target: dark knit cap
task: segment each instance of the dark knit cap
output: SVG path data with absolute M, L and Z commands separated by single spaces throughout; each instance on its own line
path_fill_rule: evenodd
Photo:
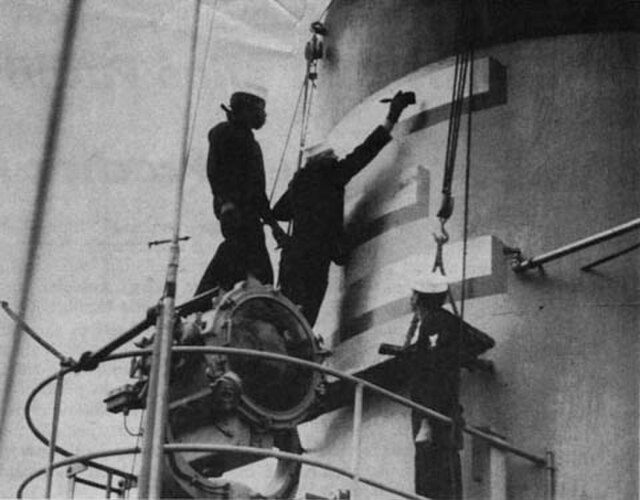
M 246 92 L 236 92 L 231 95 L 230 102 L 230 108 L 235 111 L 250 106 L 255 107 L 264 108 L 266 104 L 264 99 L 260 97 L 250 93 Z

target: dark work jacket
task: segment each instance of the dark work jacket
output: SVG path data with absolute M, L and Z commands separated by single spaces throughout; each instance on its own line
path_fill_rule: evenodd
M 251 130 L 232 122 L 228 121 L 220 123 L 211 129 L 208 136 L 210 144 L 207 165 L 207 175 L 214 198 L 214 211 L 218 217 L 221 205 L 227 202 L 233 202 L 245 216 L 266 218 L 270 212 L 268 200 L 265 191 L 265 177 L 262 151 Z
M 276 204 L 273 212 L 276 219 L 283 221 L 293 220 L 292 240 L 290 244 L 297 253 L 310 254 L 319 259 L 332 259 L 341 265 L 344 256 L 342 251 L 343 227 L 344 193 L 345 185 L 370 162 L 392 138 L 384 127 L 378 126 L 362 144 L 342 160 L 332 159 L 322 159 L 308 163 L 295 174 L 285 193 Z
M 410 384 L 411 398 L 416 402 L 448 416 L 453 416 L 454 412 L 459 407 L 457 386 L 459 373 L 458 347 L 457 336 L 459 335 L 460 321 L 443 310 L 437 310 L 427 319 L 419 324 L 419 334 L 413 354 L 412 367 L 412 375 Z M 450 426 L 434 419 L 431 423 L 437 442 L 449 442 Z M 435 339 L 435 346 L 429 338 Z

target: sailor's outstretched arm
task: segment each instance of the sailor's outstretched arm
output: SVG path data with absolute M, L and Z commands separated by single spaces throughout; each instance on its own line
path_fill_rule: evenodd
M 384 123 L 376 128 L 367 138 L 362 144 L 357 147 L 348 155 L 338 163 L 335 174 L 337 177 L 336 181 L 344 185 L 374 159 L 377 155 L 391 139 L 390 133 L 393 127 L 398 120 L 402 112 L 406 107 L 415 102 L 415 94 L 412 92 L 406 92 L 398 91 L 391 101 L 388 113 Z

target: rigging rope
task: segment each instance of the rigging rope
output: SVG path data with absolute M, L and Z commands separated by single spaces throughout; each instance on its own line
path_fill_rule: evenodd
M 311 68 L 310 65 L 305 78 L 303 106 L 300 141 L 299 144 L 299 154 L 296 171 L 297 170 L 301 169 L 304 150 L 306 145 L 306 139 L 308 131 L 311 106 L 314 88 L 316 88 L 314 79 L 310 75 Z
M 466 282 L 468 247 L 469 215 L 469 191 L 470 179 L 471 157 L 472 119 L 471 101 L 473 94 L 474 68 L 473 55 L 473 48 L 470 49 L 471 61 L 469 68 L 469 109 L 467 119 L 467 134 L 466 157 L 466 163 L 464 187 L 463 234 L 462 271 L 460 315 L 461 321 L 464 319 L 466 292 Z
M 302 108 L 301 121 L 301 131 L 298 156 L 296 167 L 296 172 L 299 171 L 302 165 L 303 154 L 305 146 L 309 123 L 309 118 L 311 107 L 313 90 L 315 89 L 315 79 L 317 75 L 315 72 L 315 64 L 310 62 L 307 66 L 307 70 L 301 86 L 283 150 L 279 165 L 274 180 L 269 199 L 270 204 L 273 198 L 278 180 L 280 176 L 284 161 L 287 149 L 300 105 L 301 98 L 304 96 Z M 287 223 L 286 235 L 291 236 L 292 230 L 292 220 Z M 279 276 L 276 282 L 277 287 L 280 285 Z
M 144 433 L 144 429 L 142 428 L 145 414 L 145 409 L 140 410 L 140 418 L 138 426 L 138 431 L 135 435 L 135 444 L 134 448 L 139 448 L 141 438 Z M 130 498 L 131 490 L 134 485 L 129 485 L 125 482 L 129 479 L 124 479 L 125 484 L 124 491 L 127 499 Z M 137 453 L 134 453 L 132 459 L 131 472 L 129 473 L 133 476 L 135 473 L 136 459 L 138 455 Z M 126 415 L 125 417 L 125 428 L 126 426 Z M 131 433 L 126 429 L 129 434 Z
M 308 130 L 312 99 L 315 86 L 315 73 L 311 73 L 313 65 L 310 63 L 308 67 L 304 82 L 304 93 L 301 129 L 298 157 L 296 168 L 296 173 L 301 169 Z M 291 237 L 293 225 L 293 221 L 290 220 L 287 225 L 287 235 Z M 279 285 L 279 279 L 277 284 Z
M 320 37 L 326 34 L 326 30 L 320 21 L 311 24 L 312 37 L 305 47 L 305 57 L 307 60 L 307 66 L 305 75 L 295 108 L 282 156 L 276 175 L 269 200 L 271 202 L 282 167 L 284 158 L 289 141 L 292 129 L 295 122 L 300 101 L 301 95 L 303 100 L 302 107 L 300 138 L 296 172 L 300 170 L 302 166 L 303 156 L 307 138 L 314 91 L 316 87 L 317 71 L 317 62 L 323 55 L 323 46 Z M 288 221 L 286 234 L 290 237 L 292 230 L 292 222 Z M 279 287 L 279 280 L 275 285 Z
M 202 89 L 205 78 L 205 71 L 207 67 L 208 59 L 211 46 L 211 42 L 212 38 L 214 21 L 216 16 L 217 8 L 219 0 L 215 0 L 212 9 L 208 35 L 205 50 L 197 95 L 194 113 L 189 131 L 189 135 L 187 153 L 185 161 L 188 163 L 192 147 L 193 139 L 195 132 L 195 126 L 197 118 L 199 106 L 200 106 Z
M 271 203 L 273 199 L 278 181 L 283 167 L 284 161 L 294 126 L 297 116 L 306 81 L 306 75 L 299 92 L 286 138 L 282 153 L 273 183 L 269 198 L 269 203 Z
M 449 235 L 446 230 L 445 226 L 453 211 L 454 201 L 451 195 L 461 119 L 463 108 L 467 74 L 468 70 L 471 50 L 470 38 L 462 38 L 470 24 L 465 1 L 461 0 L 460 14 L 456 44 L 458 48 L 454 68 L 454 75 L 448 132 L 445 155 L 445 161 L 443 177 L 441 206 L 437 214 L 440 224 L 440 234 L 434 236 L 437 247 L 432 272 L 439 271 L 444 277 L 446 274 L 443 259 L 443 247 L 449 240 Z M 468 41 L 468 46 L 464 43 L 464 39 Z M 470 104 L 467 111 L 471 113 Z M 472 93 L 471 87 L 468 94 Z
M 454 422 L 450 429 L 450 443 L 456 449 L 462 446 L 462 437 L 461 430 L 464 426 L 462 415 L 462 408 L 459 403 L 460 397 L 460 371 L 462 363 L 462 355 L 464 327 L 464 311 L 466 291 L 466 268 L 468 240 L 469 198 L 469 187 L 471 156 L 471 145 L 473 78 L 473 27 L 472 18 L 468 14 L 466 0 L 460 0 L 460 9 L 455 44 L 456 53 L 449 122 L 443 176 L 441 205 L 437 214 L 440 224 L 440 234 L 434 234 L 436 249 L 432 273 L 439 271 L 442 276 L 446 276 L 443 258 L 443 248 L 450 238 L 445 225 L 453 213 L 454 201 L 451 195 L 459 135 L 459 130 L 462 116 L 468 70 L 469 75 L 467 108 L 468 112 L 467 132 L 466 167 L 464 186 L 463 244 L 462 267 L 462 289 L 460 311 L 458 311 L 450 286 L 447 286 L 447 297 L 456 316 L 459 320 L 459 327 L 454 335 L 455 355 L 455 367 L 450 375 L 453 379 L 451 418 Z M 449 472 L 453 498 L 460 498 L 458 466 L 459 455 L 456 450 L 456 456 L 449 459 Z
M 471 61 L 469 65 L 469 93 L 467 121 L 466 165 L 464 183 L 463 239 L 460 305 L 461 310 L 457 311 L 450 286 L 448 290 L 449 299 L 456 314 L 459 318 L 459 327 L 455 337 L 455 349 L 456 357 L 454 379 L 455 402 L 460 401 L 460 386 L 461 382 L 460 371 L 462 366 L 463 336 L 465 328 L 464 320 L 466 299 L 466 292 L 468 241 L 469 211 L 469 193 L 471 158 L 472 116 L 471 102 L 473 94 L 473 47 L 469 47 L 469 55 Z M 464 426 L 464 421 L 462 415 L 462 406 L 457 402 L 458 408 L 451 416 L 455 424 L 451 426 L 451 435 L 454 443 L 461 441 L 461 430 Z M 457 473 L 452 462 L 450 472 L 455 498 L 461 497 L 461 492 L 454 491 L 458 488 Z
M 323 19 L 334 2 L 334 0 L 331 0 L 327 5 L 320 15 L 319 18 L 319 19 Z
M 73 57 L 76 36 L 83 0 L 74 0 L 69 2 L 54 91 L 49 112 L 44 149 L 39 169 L 37 191 L 33 206 L 26 261 L 23 268 L 18 313 L 19 318 L 25 318 L 28 309 L 45 219 L 52 178 L 55 167 L 55 160 L 59 142 L 60 126 L 65 108 L 66 90 Z M 0 451 L 6 425 L 7 416 L 13 393 L 17 363 L 22 338 L 20 325 L 16 324 L 10 339 L 4 382 L 0 388 Z
M 172 245 L 177 247 L 179 244 L 179 238 L 184 192 L 184 188 L 189 152 L 189 143 L 190 129 L 189 120 L 191 116 L 195 70 L 195 65 L 199 27 L 199 19 L 202 0 L 196 0 L 196 5 L 194 10 L 193 29 L 193 33 L 191 39 L 190 56 L 190 60 L 188 72 L 188 82 L 186 90 L 186 104 L 183 122 L 182 142 L 178 182 L 176 191 L 173 236 Z
M 445 226 L 453 211 L 454 203 L 451 193 L 460 125 L 463 107 L 466 78 L 469 62 L 469 51 L 465 50 L 456 55 L 454 78 L 447 143 L 446 147 L 441 206 L 437 215 L 440 222 L 440 234 L 434 236 L 437 246 L 432 272 L 440 271 L 441 275 L 446 276 L 443 259 L 443 247 L 449 240 L 449 235 Z
M 448 286 L 448 297 L 456 315 L 459 319 L 459 327 L 454 339 L 456 358 L 455 362 L 453 390 L 454 409 L 450 416 L 453 420 L 450 437 L 452 445 L 458 447 L 462 446 L 461 430 L 464 426 L 460 402 L 460 387 L 461 383 L 460 372 L 462 364 L 463 336 L 465 327 L 464 318 L 465 311 L 469 207 L 469 191 L 471 156 L 473 73 L 473 19 L 468 15 L 465 0 L 461 0 L 461 6 L 458 39 L 459 48 L 456 57 L 456 69 L 454 77 L 453 99 L 449 126 L 442 194 L 442 203 L 438 215 L 443 235 L 435 238 L 438 245 L 435 268 L 440 257 L 440 270 L 444 276 L 444 268 L 442 264 L 442 247 L 449 239 L 444 227 L 452 213 L 454 204 L 451 192 L 461 118 L 463 107 L 467 71 L 469 71 L 469 79 L 467 107 L 467 129 L 466 162 L 464 186 L 463 240 L 460 311 L 457 310 L 451 288 Z M 460 498 L 461 494 L 457 466 L 451 459 L 449 472 L 454 498 Z
M 179 239 L 188 156 L 189 121 L 191 114 L 199 20 L 201 8 L 201 0 L 196 0 L 194 11 L 188 75 L 188 84 L 186 90 L 186 105 L 183 120 L 182 146 L 180 160 L 179 176 L 175 195 L 173 232 L 162 300 L 162 305 L 152 359 L 149 394 L 147 400 L 147 416 L 145 422 L 145 434 L 143 444 L 142 469 L 140 475 L 139 493 L 141 497 L 160 497 L 162 459 L 166 418 L 168 407 L 168 394 L 167 387 L 169 379 L 173 324 L 175 313 L 175 300 L 179 259 Z

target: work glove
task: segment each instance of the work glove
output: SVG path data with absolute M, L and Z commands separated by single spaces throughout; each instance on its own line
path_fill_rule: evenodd
M 398 91 L 392 99 L 389 107 L 389 111 L 387 116 L 387 120 L 391 123 L 395 124 L 398 120 L 403 110 L 408 106 L 415 103 L 415 92 L 408 92 Z

